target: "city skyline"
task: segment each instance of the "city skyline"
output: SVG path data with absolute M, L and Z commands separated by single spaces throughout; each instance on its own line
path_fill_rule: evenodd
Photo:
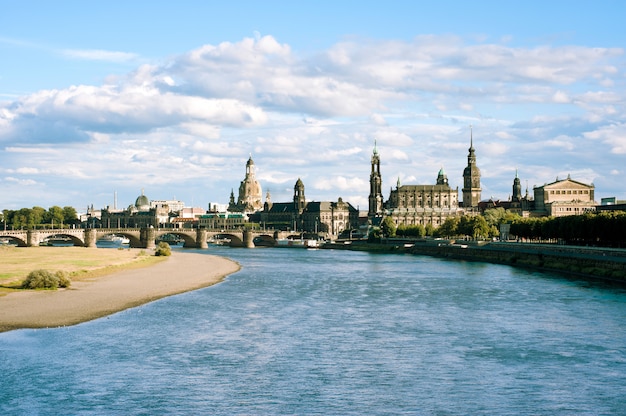
M 166 2 L 87 4 L 69 1 L 59 5 L 27 1 L 3 5 L 0 26 L 0 116 L 0 210 L 37 206 L 73 206 L 79 210 L 112 206 L 115 191 L 121 206 L 132 204 L 143 188 L 150 199 L 179 199 L 189 206 L 206 207 L 209 202 L 226 203 L 245 175 L 245 163 L 252 154 L 264 195 L 269 189 L 273 201 L 290 201 L 296 179 L 304 181 L 308 201 L 335 200 L 339 197 L 367 211 L 371 152 L 376 141 L 381 160 L 382 188 L 385 201 L 399 178 L 402 184 L 434 184 L 442 166 L 452 187 L 461 189 L 472 124 L 474 147 L 481 174 L 482 198 L 508 199 L 517 170 L 525 190 L 566 177 L 595 185 L 597 201 L 609 196 L 626 199 L 623 183 L 626 158 L 626 111 L 625 34 L 620 25 L 626 6 L 619 1 L 576 6 L 560 1 L 517 4 L 445 2 L 437 5 L 399 2 L 388 6 L 366 1 L 357 10 L 347 4 L 317 3 L 314 10 L 302 5 L 244 2 L 231 5 L 191 2 L 175 7 Z

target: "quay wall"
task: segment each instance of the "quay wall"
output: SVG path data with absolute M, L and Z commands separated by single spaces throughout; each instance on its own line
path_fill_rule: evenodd
M 390 240 L 385 243 L 374 244 L 370 243 L 353 241 L 347 244 L 339 243 L 326 244 L 324 248 L 367 251 L 376 252 L 387 252 L 406 253 L 469 261 L 480 261 L 557 272 L 570 276 L 616 281 L 626 284 L 626 250 L 620 249 L 609 249 L 543 244 L 484 242 L 463 242 L 428 240 L 412 241 Z

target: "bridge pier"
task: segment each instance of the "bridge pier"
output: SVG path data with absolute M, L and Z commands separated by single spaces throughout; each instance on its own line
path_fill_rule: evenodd
M 207 237 L 207 233 L 206 229 L 200 228 L 198 228 L 196 232 L 196 238 L 197 248 L 204 249 L 208 248 Z
M 254 242 L 254 234 L 249 230 L 244 230 L 243 233 L 243 246 L 246 248 L 253 248 L 255 247 Z
M 150 249 L 156 248 L 156 242 L 155 244 L 156 236 L 156 228 L 142 228 L 140 231 L 140 238 L 143 248 Z
M 39 246 L 41 240 L 39 232 L 36 230 L 28 230 L 27 233 L 27 245 L 28 247 L 32 247 Z
M 96 248 L 97 237 L 97 233 L 96 229 L 90 228 L 92 229 L 85 229 L 84 232 L 84 246 L 90 248 Z

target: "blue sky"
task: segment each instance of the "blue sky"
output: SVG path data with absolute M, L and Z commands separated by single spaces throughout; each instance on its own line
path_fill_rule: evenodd
M 485 198 L 509 198 L 516 168 L 525 188 L 567 177 L 596 185 L 596 199 L 612 195 L 625 200 L 626 146 L 626 30 L 623 26 L 626 3 L 617 0 L 577 4 L 570 1 L 314 2 L 168 2 L 0 1 L 0 209 L 71 204 L 81 212 L 92 203 L 97 209 L 111 204 L 117 191 L 119 207 L 132 204 L 143 188 L 150 199 L 181 199 L 189 206 L 205 206 L 210 202 L 225 202 L 244 176 L 246 159 L 252 154 L 264 193 L 269 189 L 273 201 L 290 201 L 296 179 L 302 178 L 308 200 L 346 200 L 366 210 L 371 150 L 376 139 L 380 155 L 385 199 L 399 178 L 403 184 L 432 184 L 443 166 L 453 187 L 461 188 L 471 124 Z

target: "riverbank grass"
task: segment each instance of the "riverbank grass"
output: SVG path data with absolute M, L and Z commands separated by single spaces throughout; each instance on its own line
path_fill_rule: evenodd
M 90 280 L 123 270 L 147 267 L 163 261 L 166 257 L 157 257 L 139 249 L 99 249 L 79 247 L 34 247 L 22 248 L 11 246 L 7 247 L 0 247 L 0 296 L 22 289 L 22 283 L 29 273 L 38 269 L 48 270 L 53 273 L 62 272 L 73 281 Z

